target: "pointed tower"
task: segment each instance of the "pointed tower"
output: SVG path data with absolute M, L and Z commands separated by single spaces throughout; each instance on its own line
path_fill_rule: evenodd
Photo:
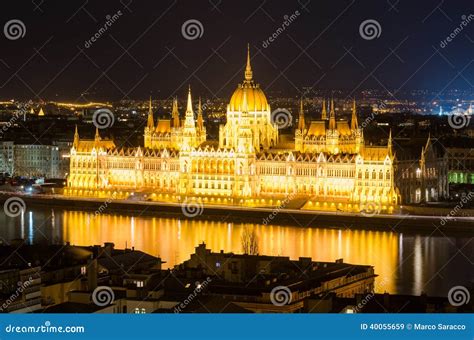
M 187 105 L 185 117 L 185 128 L 190 129 L 195 129 L 195 125 L 194 114 L 192 104 L 191 89 L 189 85 L 187 101 Z
M 77 124 L 76 123 L 75 129 L 73 145 L 75 149 L 77 149 L 79 144 L 80 138 L 79 136 Z
M 178 102 L 177 98 L 175 98 L 173 99 L 172 112 L 172 122 L 173 128 L 179 128 L 180 126 L 180 121 L 178 107 Z
M 245 81 L 250 82 L 253 78 L 253 73 L 251 68 L 250 59 L 250 47 L 248 43 L 247 60 L 247 62 L 245 72 Z
M 358 128 L 358 124 L 356 108 L 356 104 L 355 97 L 353 101 L 352 111 L 351 126 L 351 130 L 357 130 Z
M 191 90 L 189 86 L 187 102 L 187 106 L 183 130 L 183 137 L 182 150 L 188 151 L 192 148 L 197 146 L 197 136 L 193 109 L 192 106 Z
M 428 149 L 431 142 L 431 134 L 429 131 L 429 133 L 425 147 L 425 151 Z
M 98 127 L 96 127 L 96 129 L 94 141 L 97 143 L 101 141 L 101 137 L 100 136 Z
M 202 112 L 201 97 L 199 97 L 198 109 L 197 122 L 197 128 L 201 131 L 202 131 L 204 126 L 203 125 L 203 116 Z
M 322 120 L 326 120 L 327 118 L 327 112 L 326 103 L 326 99 L 323 99 L 322 109 L 321 118 Z
M 154 128 L 154 122 L 152 106 L 151 96 L 150 95 L 149 102 L 149 109 L 147 123 L 147 127 L 151 130 L 155 129 Z
M 393 157 L 392 142 L 392 133 L 391 128 L 389 134 L 387 149 L 388 147 L 388 153 L 391 159 Z M 423 151 L 422 152 L 423 154 Z
M 300 103 L 299 119 L 298 124 L 298 128 L 302 133 L 305 129 L 305 122 L 304 111 L 303 102 L 303 98 L 301 98 Z
M 335 110 L 334 107 L 334 101 L 335 100 L 331 99 L 331 107 L 330 112 L 329 129 L 332 130 L 336 130 Z

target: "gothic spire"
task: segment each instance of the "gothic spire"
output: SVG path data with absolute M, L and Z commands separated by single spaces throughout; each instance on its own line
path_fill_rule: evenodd
M 180 126 L 180 121 L 178 109 L 178 103 L 177 98 L 173 98 L 172 113 L 173 127 L 175 128 L 179 128 Z
M 358 124 L 356 108 L 356 102 L 354 97 L 352 111 L 351 125 L 351 129 L 353 130 L 357 130 L 358 128 Z
M 303 102 L 303 98 L 301 98 L 300 103 L 299 119 L 298 124 L 298 129 L 302 131 L 305 129 L 305 124 L 304 111 Z
M 203 128 L 203 117 L 202 112 L 201 97 L 199 97 L 198 110 L 197 123 L 198 129 L 202 130 Z
M 75 131 L 73 145 L 76 149 L 78 146 L 80 137 L 79 136 L 77 124 L 75 126 Z
M 153 113 L 152 106 L 151 97 L 150 95 L 149 102 L 149 109 L 147 123 L 147 127 L 151 130 L 153 130 L 154 126 Z
M 326 103 L 326 99 L 323 99 L 322 109 L 321 118 L 322 120 L 326 120 L 327 118 L 327 112 Z
M 336 130 L 335 110 L 334 107 L 334 101 L 335 100 L 331 99 L 330 120 L 329 123 L 329 129 L 332 130 Z

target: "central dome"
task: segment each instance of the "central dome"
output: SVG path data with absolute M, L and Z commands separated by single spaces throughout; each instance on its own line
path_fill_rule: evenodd
M 244 89 L 246 93 L 247 106 L 249 111 L 266 111 L 270 110 L 266 97 L 264 93 L 259 86 L 260 85 L 254 83 L 253 79 L 253 75 L 250 63 L 250 54 L 248 49 L 247 59 L 247 63 L 245 73 L 245 79 L 243 83 L 238 85 L 231 98 L 229 105 L 229 111 L 241 111 L 243 107 Z

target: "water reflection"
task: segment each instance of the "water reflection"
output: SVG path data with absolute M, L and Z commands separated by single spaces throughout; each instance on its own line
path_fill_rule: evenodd
M 434 295 L 445 295 L 449 288 L 457 284 L 465 284 L 472 279 L 472 266 L 473 250 L 468 245 L 471 239 L 433 237 L 374 231 L 320 228 L 301 228 L 285 226 L 270 226 L 212 221 L 180 220 L 176 218 L 167 218 L 113 215 L 102 214 L 96 216 L 92 213 L 74 211 L 46 210 L 29 211 L 17 218 L 0 217 L 0 236 L 7 240 L 21 237 L 30 243 L 37 242 L 57 243 L 67 241 L 75 245 L 88 245 L 114 242 L 117 248 L 132 247 L 160 257 L 167 262 L 165 267 L 170 267 L 187 259 L 199 243 L 204 242 L 214 251 L 223 251 L 241 252 L 241 234 L 244 227 L 255 228 L 259 238 L 259 250 L 261 254 L 288 256 L 292 258 L 307 257 L 322 261 L 333 261 L 340 258 L 349 263 L 374 265 L 377 274 L 376 291 L 381 292 L 416 294 L 424 292 Z

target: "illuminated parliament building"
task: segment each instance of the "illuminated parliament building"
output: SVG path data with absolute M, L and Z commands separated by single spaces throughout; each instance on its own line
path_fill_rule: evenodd
M 117 147 L 113 141 L 101 139 L 97 129 L 94 140 L 84 140 L 80 138 L 77 128 L 70 154 L 70 171 L 66 193 L 70 195 L 127 198 L 133 195 L 156 201 L 177 202 L 194 201 L 207 204 L 229 204 L 266 207 L 279 206 L 286 202 L 300 202 L 298 208 L 309 209 L 358 211 L 369 204 L 381 211 L 391 211 L 400 199 L 394 184 L 394 158 L 390 137 L 387 146 L 365 146 L 363 130 L 358 125 L 356 109 L 354 101 L 351 121 L 337 120 L 333 100 L 328 110 L 324 103 L 320 120 L 309 121 L 305 119 L 302 102 L 293 143 L 283 142 L 277 124 L 273 121 L 271 108 L 263 91 L 254 79 L 248 52 L 244 79 L 234 92 L 227 107 L 227 124 L 219 126 L 219 141 L 207 141 L 200 101 L 196 114 L 193 109 L 191 93 L 189 88 L 184 118 L 179 112 L 178 101 L 174 99 L 170 119 L 154 120 L 151 102 L 144 134 L 144 146 L 133 148 Z

